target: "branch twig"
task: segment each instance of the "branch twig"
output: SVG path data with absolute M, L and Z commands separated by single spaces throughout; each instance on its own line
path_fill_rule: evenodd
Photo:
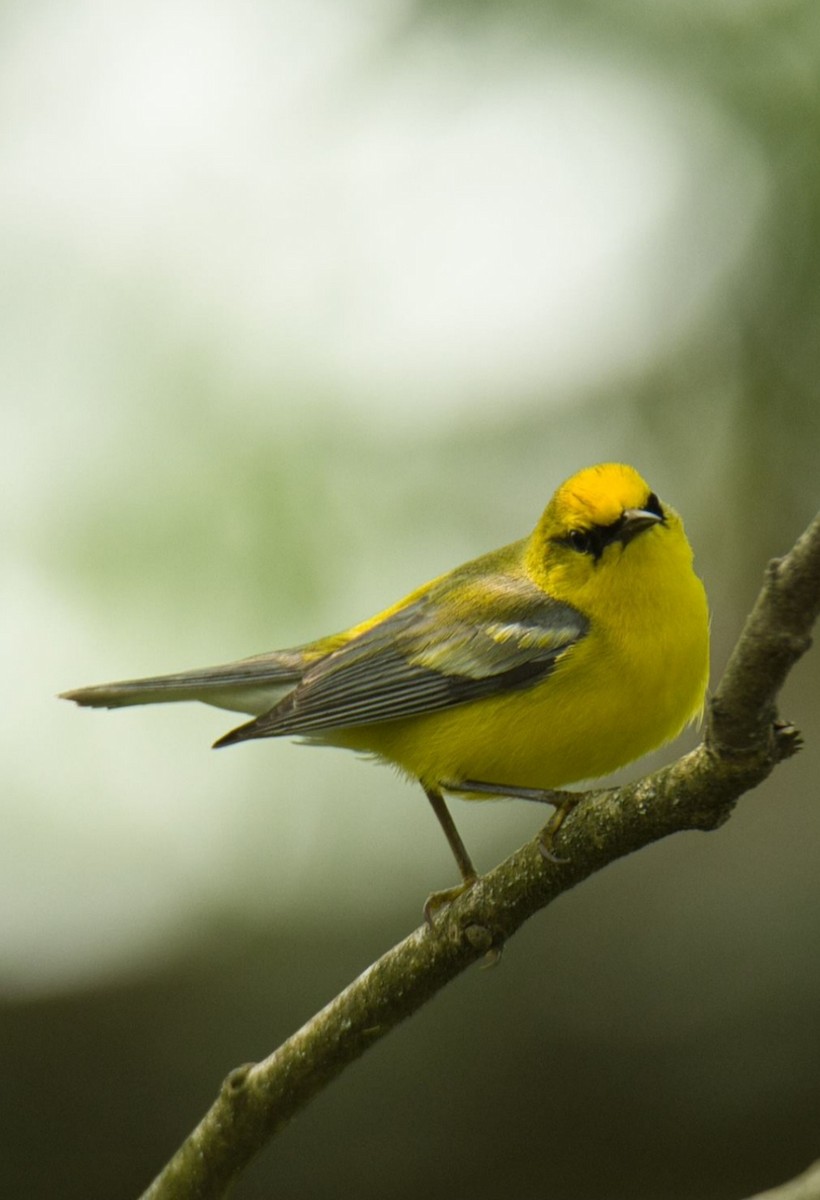
M 672 833 L 689 829 L 714 830 L 728 819 L 739 796 L 762 782 L 779 762 L 796 752 L 801 742 L 797 730 L 777 719 L 776 697 L 791 667 L 810 646 L 810 631 L 820 611 L 820 513 L 787 556 L 771 563 L 761 592 L 709 708 L 704 740 L 696 749 L 668 767 L 623 788 L 586 792 L 562 828 L 563 863 L 544 862 L 537 836 L 484 877 L 441 915 L 434 930 L 423 925 L 382 957 L 263 1062 L 239 1067 L 229 1075 L 212 1107 L 147 1191 L 142 1200 L 217 1200 L 263 1145 L 332 1079 L 463 970 L 488 953 L 498 953 L 507 939 L 535 912 L 612 861 Z

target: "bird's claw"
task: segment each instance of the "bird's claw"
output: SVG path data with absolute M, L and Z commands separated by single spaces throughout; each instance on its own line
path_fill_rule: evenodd
M 441 909 L 450 904 L 474 886 L 477 880 L 477 876 L 464 879 L 462 883 L 451 888 L 431 893 L 425 902 L 423 909 L 423 913 L 426 924 L 432 929 L 435 925 L 436 916 Z
M 553 849 L 553 843 L 556 835 L 562 826 L 567 816 L 577 804 L 580 798 L 570 793 L 561 793 L 561 802 L 556 804 L 555 810 L 550 820 L 539 838 L 539 850 L 543 859 L 553 864 L 562 865 L 571 861 L 569 858 L 557 855 Z

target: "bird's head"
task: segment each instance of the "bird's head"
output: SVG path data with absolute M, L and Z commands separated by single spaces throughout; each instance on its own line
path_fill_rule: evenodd
M 528 569 L 541 585 L 554 594 L 599 586 L 601 574 L 620 562 L 629 563 L 636 569 L 651 565 L 655 555 L 665 553 L 663 542 L 683 543 L 691 563 L 691 553 L 683 535 L 680 519 L 669 506 L 663 504 L 633 467 L 621 464 L 603 464 L 584 469 L 567 480 L 557 489 L 530 539 L 527 556 Z

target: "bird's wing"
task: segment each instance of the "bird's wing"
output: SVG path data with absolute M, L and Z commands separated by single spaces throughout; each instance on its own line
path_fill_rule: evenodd
M 315 733 L 323 730 L 370 724 L 426 713 L 531 685 L 550 673 L 559 657 L 587 633 L 588 620 L 572 606 L 553 600 L 525 578 L 496 577 L 490 581 L 470 580 L 467 587 L 438 596 L 435 588 L 386 617 L 307 669 L 300 682 L 268 713 L 225 736 L 217 745 L 258 737 Z

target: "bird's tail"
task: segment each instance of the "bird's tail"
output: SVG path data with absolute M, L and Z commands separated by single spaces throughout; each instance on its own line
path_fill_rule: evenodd
M 168 675 L 115 682 L 72 690 L 61 694 L 61 698 L 71 700 L 82 706 L 113 708 L 134 705 L 186 701 L 197 701 L 225 709 L 257 715 L 267 712 L 292 687 L 300 680 L 304 670 L 304 660 L 299 651 L 282 651 L 257 656 L 218 666 Z

